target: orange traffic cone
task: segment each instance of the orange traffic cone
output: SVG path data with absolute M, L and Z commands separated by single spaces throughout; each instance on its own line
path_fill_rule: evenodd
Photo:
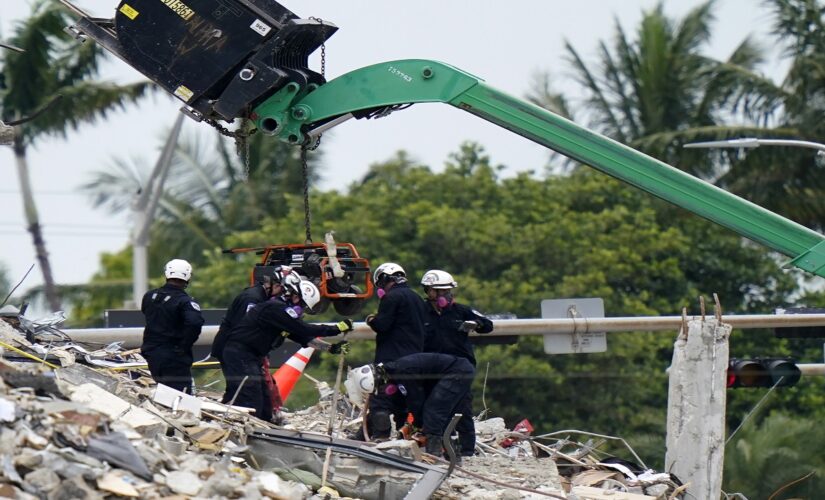
M 299 350 L 272 375 L 279 392 L 282 402 L 285 402 L 297 381 L 300 377 L 315 349 L 308 347 Z

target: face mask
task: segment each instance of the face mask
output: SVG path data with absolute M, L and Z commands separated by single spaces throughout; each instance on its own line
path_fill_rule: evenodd
M 380 299 L 381 299 L 386 295 L 386 291 L 382 288 L 378 288 L 376 292 L 377 297 Z
M 436 302 L 437 307 L 442 309 L 448 307 L 452 304 L 453 300 L 452 294 L 448 293 L 437 297 Z
M 302 317 L 302 316 L 304 312 L 303 307 L 300 305 L 295 305 L 291 306 L 291 308 L 297 315 L 298 318 Z

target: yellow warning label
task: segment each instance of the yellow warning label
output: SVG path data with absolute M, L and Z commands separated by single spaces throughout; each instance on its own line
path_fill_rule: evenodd
M 119 10 L 120 12 L 131 20 L 133 20 L 138 16 L 139 12 L 126 3 L 124 3 Z
M 194 93 L 184 85 L 180 85 L 174 92 L 174 94 L 186 102 L 190 100 Z
M 194 14 L 194 11 L 180 0 L 159 0 L 164 4 L 185 20 L 189 20 Z

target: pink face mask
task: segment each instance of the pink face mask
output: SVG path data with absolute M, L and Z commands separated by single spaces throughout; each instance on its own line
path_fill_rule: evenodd
M 386 295 L 386 291 L 382 288 L 379 288 L 376 290 L 376 294 L 379 299 L 381 299 Z
M 436 303 L 437 307 L 441 308 L 442 309 L 447 307 L 452 304 L 452 297 L 448 295 L 442 295 L 437 298 Z

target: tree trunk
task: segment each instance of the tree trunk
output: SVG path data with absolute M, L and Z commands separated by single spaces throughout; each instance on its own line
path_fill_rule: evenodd
M 19 129 L 15 126 L 15 134 L 13 148 L 17 166 L 18 175 L 26 220 L 28 230 L 31 234 L 37 258 L 42 271 L 44 283 L 44 290 L 47 303 L 52 311 L 61 310 L 61 303 L 53 277 L 46 247 L 42 232 L 32 191 L 26 155 L 26 147 Z
M 13 144 L 14 138 L 14 129 L 0 121 L 0 145 L 9 145 Z

